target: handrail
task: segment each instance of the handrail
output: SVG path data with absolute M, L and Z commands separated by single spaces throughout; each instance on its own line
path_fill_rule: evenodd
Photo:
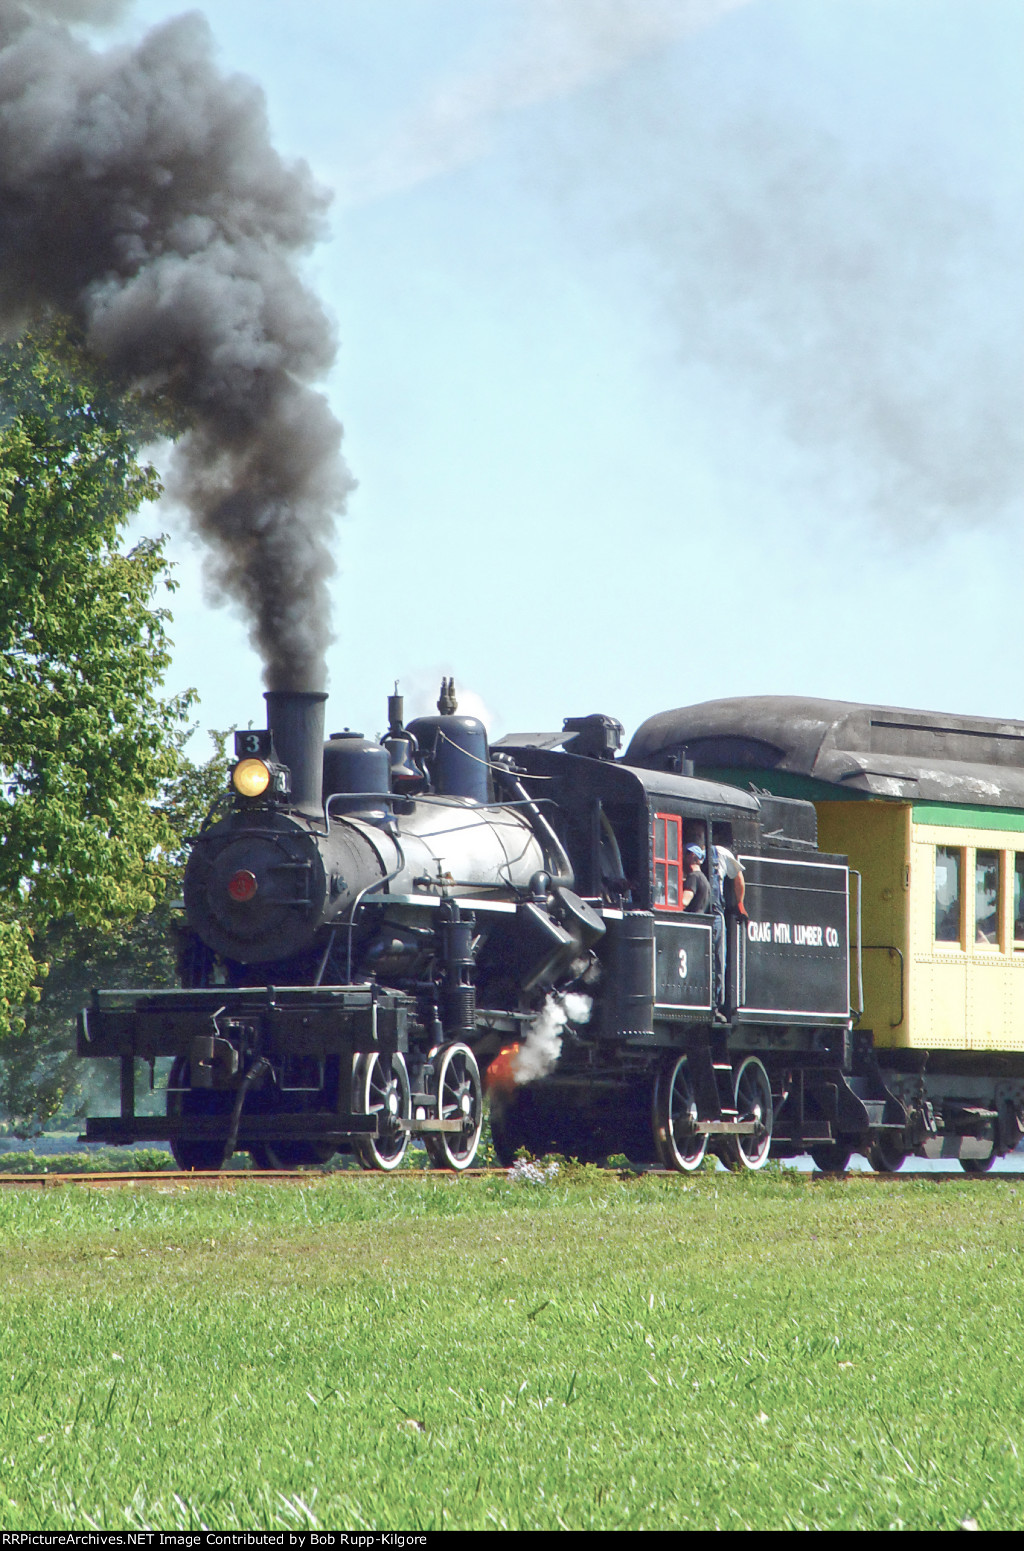
M 849 874 L 851 878 L 856 878 L 857 882 L 856 915 L 856 943 L 857 1005 L 856 1009 L 851 1009 L 851 1014 L 858 1019 L 864 1014 L 864 1003 L 862 949 L 862 876 L 859 871 L 851 868 Z
M 862 951 L 887 951 L 890 955 L 894 955 L 898 958 L 900 966 L 900 1016 L 895 1022 L 890 1021 L 889 1028 L 894 1029 L 900 1027 L 904 1021 L 905 1011 L 904 983 L 905 977 L 905 964 L 903 952 L 895 945 L 873 945 L 865 944 Z

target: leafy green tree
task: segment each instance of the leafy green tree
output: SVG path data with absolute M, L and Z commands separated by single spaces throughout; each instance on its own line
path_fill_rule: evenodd
M 163 797 L 181 777 L 183 725 L 190 697 L 162 699 L 157 691 L 169 660 L 168 610 L 153 605 L 154 590 L 173 587 L 160 542 L 146 540 L 127 552 L 121 549 L 127 524 L 141 505 L 161 493 L 156 470 L 139 459 L 139 448 L 174 430 L 167 415 L 106 383 L 59 324 L 49 324 L 0 348 L 0 987 L 0 1101 L 11 1115 L 43 1118 L 60 1104 L 61 1078 L 34 1059 L 28 1010 L 38 998 L 59 923 L 72 921 L 75 931 L 104 933 L 154 911 L 164 896 L 181 845 Z
M 51 923 L 36 940 L 36 951 L 45 955 L 51 965 L 38 1000 L 24 1010 L 25 1029 L 18 1040 L 10 1043 L 0 1082 L 0 1104 L 26 1124 L 62 1110 L 65 1118 L 72 1118 L 84 1094 L 102 1104 L 117 1103 L 118 1073 L 78 1062 L 73 1051 L 78 1010 L 88 1002 L 92 988 L 165 987 L 177 983 L 182 936 L 181 886 L 190 836 L 196 834 L 218 798 L 225 796 L 231 760 L 227 754 L 228 733 L 210 732 L 215 750 L 206 762 L 198 765 L 183 759 L 177 776 L 164 786 L 159 805 L 174 837 L 161 853 L 163 891 L 153 909 L 128 922 L 116 922 L 103 931 L 83 926 L 71 915 Z

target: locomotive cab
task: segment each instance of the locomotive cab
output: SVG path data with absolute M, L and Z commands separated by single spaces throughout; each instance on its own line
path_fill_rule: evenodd
M 566 1029 L 558 1066 L 527 1090 L 501 1096 L 491 1126 L 504 1156 L 521 1143 L 536 1151 L 560 1145 L 596 1158 L 623 1151 L 640 1165 L 658 1161 L 680 1170 L 699 1166 L 709 1145 L 743 1167 L 761 1167 L 773 1142 L 773 1115 L 782 1114 L 794 1088 L 794 1068 L 801 1069 L 800 1115 L 791 1123 L 801 1142 L 831 1142 L 837 1103 L 848 1102 L 867 1125 L 866 1113 L 841 1076 L 848 1058 L 851 1018 L 849 994 L 848 870 L 843 856 L 823 855 L 817 850 L 814 807 L 803 801 L 769 798 L 683 773 L 685 761 L 654 770 L 601 754 L 575 754 L 568 723 L 561 740 L 541 734 L 501 740 L 521 769 L 524 788 L 548 794 L 582 894 L 603 913 L 606 928 L 593 985 L 594 1010 L 585 1026 Z M 687 909 L 686 846 L 697 844 L 711 886 L 719 847 L 735 855 L 745 888 L 711 888 L 704 912 Z M 624 1086 L 621 1073 L 632 1065 L 634 1081 Z M 785 1123 L 776 1145 L 787 1146 Z

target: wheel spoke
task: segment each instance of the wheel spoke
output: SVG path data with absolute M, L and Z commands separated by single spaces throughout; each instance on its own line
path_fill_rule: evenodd
M 735 1160 L 743 1169 L 754 1170 L 762 1168 L 770 1156 L 773 1121 L 773 1104 L 770 1081 L 765 1066 L 755 1057 L 748 1057 L 741 1065 L 736 1077 L 734 1102 L 739 1121 L 755 1123 L 753 1132 L 735 1136 L 729 1150 Z
M 653 1096 L 653 1129 L 657 1155 L 663 1166 L 682 1172 L 692 1172 L 700 1167 L 706 1154 L 707 1140 L 705 1135 L 693 1132 L 693 1127 L 698 1118 L 696 1099 L 690 1080 L 685 1056 L 669 1059 L 656 1080 Z
M 476 1059 L 467 1045 L 454 1044 L 437 1051 L 437 1115 L 442 1120 L 463 1122 L 461 1131 L 445 1131 L 427 1137 L 426 1144 L 429 1157 L 434 1166 L 459 1170 L 468 1168 L 476 1155 L 482 1125 L 483 1107 L 483 1091 Z
M 393 1123 L 411 1116 L 411 1091 L 404 1057 L 398 1052 L 384 1058 L 378 1053 L 368 1053 L 357 1060 L 353 1076 L 353 1112 L 378 1117 L 377 1135 L 357 1137 L 353 1145 L 356 1156 L 363 1167 L 370 1170 L 393 1170 L 401 1164 L 408 1146 L 409 1132 Z

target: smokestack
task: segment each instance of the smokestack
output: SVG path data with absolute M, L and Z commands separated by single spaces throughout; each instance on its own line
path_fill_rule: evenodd
M 40 312 L 57 311 L 73 320 L 86 350 L 120 386 L 171 400 L 187 426 L 172 455 L 166 484 L 208 546 L 209 578 L 243 608 L 271 690 L 324 684 L 334 518 L 353 483 L 340 456 L 341 428 L 312 382 L 324 376 L 335 355 L 331 323 L 297 273 L 296 258 L 320 236 L 327 198 L 303 163 L 286 164 L 270 143 L 264 98 L 254 82 L 216 69 L 208 23 L 194 12 L 157 26 L 136 46 L 97 51 L 72 31 L 68 21 L 108 21 L 118 7 L 110 0 L 0 0 L 0 333 L 14 333 Z
M 292 805 L 312 814 L 322 812 L 323 802 L 323 754 L 326 693 L 278 690 L 264 692 L 268 710 L 268 723 L 277 759 L 288 767 L 291 773 Z

